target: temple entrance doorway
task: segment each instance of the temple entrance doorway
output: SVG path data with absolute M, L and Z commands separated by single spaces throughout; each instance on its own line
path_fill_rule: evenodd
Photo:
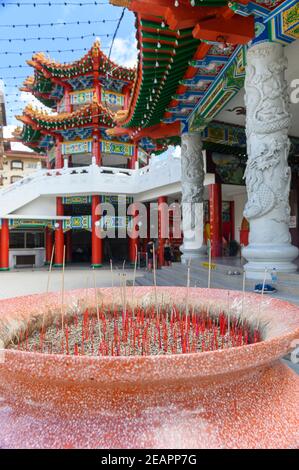
M 114 238 L 105 238 L 103 241 L 103 258 L 105 263 L 109 263 L 112 258 L 113 262 L 122 263 L 124 260 L 129 261 L 129 256 L 128 239 Z
M 90 263 L 91 259 L 91 232 L 84 230 L 72 230 L 72 263 Z

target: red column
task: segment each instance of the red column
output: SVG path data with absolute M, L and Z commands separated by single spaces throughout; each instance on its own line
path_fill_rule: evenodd
M 68 230 L 65 235 L 66 241 L 66 262 L 68 262 L 68 263 L 72 262 L 72 230 Z
M 45 247 L 46 255 L 45 264 L 50 264 L 52 255 L 53 245 L 53 237 L 52 230 L 48 227 L 46 227 L 45 236 Z
M 222 256 L 222 200 L 221 183 L 216 183 L 209 186 L 209 195 L 210 205 L 209 203 L 210 211 L 210 226 L 211 248 L 211 253 L 212 257 L 218 257 Z
M 134 145 L 134 153 L 133 157 L 130 158 L 129 163 L 129 169 L 135 169 L 135 163 L 138 162 L 138 142 L 135 142 Z
M 61 145 L 61 141 L 58 139 L 56 139 L 56 143 L 55 164 L 55 168 L 58 169 L 62 168 L 63 166 L 63 161 Z
M 158 245 L 158 258 L 159 266 L 163 266 L 165 262 L 164 257 L 165 232 L 167 221 L 166 219 L 168 212 L 166 213 L 164 205 L 166 203 L 167 205 L 167 197 L 163 196 L 162 196 L 158 198 L 158 238 L 159 236 Z
M 92 154 L 96 159 L 96 164 L 100 166 L 101 166 L 102 163 L 101 158 L 101 151 L 100 132 L 97 130 L 96 129 L 93 133 L 93 143 Z
M 100 81 L 99 83 L 99 79 L 98 78 L 95 86 L 95 89 L 97 100 L 100 104 L 102 101 L 102 87 Z
M 63 265 L 64 240 L 64 235 L 63 230 L 62 221 L 57 221 L 58 226 L 60 227 L 55 228 L 55 262 L 54 266 L 57 267 L 62 267 Z M 63 209 L 62 198 L 58 197 L 56 201 L 57 213 L 58 217 L 63 215 Z
M 98 207 L 100 203 L 100 196 L 92 196 L 92 268 L 98 268 L 102 267 L 103 257 L 103 240 L 97 236 L 97 229 L 96 222 L 100 221 L 100 215 L 96 214 Z
M 139 229 L 136 224 L 133 227 L 132 232 L 133 238 L 129 237 L 128 241 L 129 247 L 129 261 L 133 264 L 135 264 L 136 256 L 136 251 L 138 254 L 138 235 Z M 137 210 L 133 204 L 132 216 L 136 221 L 136 217 L 138 214 Z
M 1 236 L 1 241 L 0 246 L 1 244 L 0 261 L 0 271 L 5 271 L 9 270 L 9 224 L 7 219 L 2 219 L 2 226 L 1 233 L 0 238 Z
M 65 89 L 65 109 L 66 113 L 71 113 L 72 111 L 72 107 L 70 98 L 70 93 L 69 89 Z

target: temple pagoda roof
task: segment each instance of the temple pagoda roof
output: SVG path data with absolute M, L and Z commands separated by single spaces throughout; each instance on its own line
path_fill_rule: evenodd
M 93 102 L 78 109 L 70 113 L 50 114 L 43 110 L 38 110 L 29 105 L 25 108 L 22 115 L 16 117 L 25 124 L 31 124 L 37 128 L 47 132 L 63 130 L 70 128 L 75 128 L 89 125 L 94 123 L 96 119 L 98 125 L 105 127 L 110 127 L 113 123 L 113 113 L 105 106 L 101 103 Z
M 37 151 L 44 151 L 50 148 L 54 145 L 54 140 L 57 136 L 61 140 L 69 141 L 71 140 L 92 138 L 92 133 L 95 125 L 103 134 L 113 123 L 113 113 L 105 106 L 102 103 L 94 102 L 84 106 L 71 113 L 50 114 L 45 111 L 36 110 L 30 104 L 24 109 L 23 114 L 16 118 L 23 123 L 23 128 L 22 132 L 19 131 L 18 136 L 22 142 Z
M 132 84 L 136 75 L 136 70 L 133 68 L 128 68 L 120 66 L 108 58 L 101 49 L 99 41 L 96 41 L 88 52 L 81 59 L 68 63 L 60 63 L 48 57 L 42 52 L 36 54 L 26 62 L 35 69 L 34 76 L 28 77 L 24 82 L 21 91 L 30 92 L 44 104 L 54 109 L 57 105 L 57 101 L 61 99 L 65 89 L 73 91 L 89 88 L 93 86 L 93 74 L 97 72 L 99 79 L 103 85 L 114 87 L 118 91 L 128 84 Z
M 146 0 L 133 0 L 125 2 L 112 0 L 111 3 L 126 6 L 136 13 L 137 38 L 139 53 L 139 59 L 136 78 L 129 108 L 126 112 L 122 110 L 116 113 L 115 119 L 117 126 L 115 133 L 122 132 L 120 128 L 129 130 L 136 138 L 141 137 L 147 132 L 141 132 L 163 123 L 185 122 L 206 91 L 213 83 L 219 72 L 225 67 L 228 60 L 235 52 L 239 45 L 247 43 L 254 36 L 254 25 L 253 18 L 236 15 L 234 11 L 227 6 L 227 2 L 219 0 L 215 1 L 191 2 L 187 0 L 180 1 L 178 6 L 174 6 L 174 1 L 166 0 L 150 2 Z M 234 27 L 232 32 L 227 32 L 225 37 L 221 36 L 223 23 Z M 198 25 L 202 25 L 199 31 L 194 31 Z M 170 132 L 177 132 L 173 127 Z M 167 132 L 165 126 L 163 132 Z
M 54 140 L 52 136 L 45 136 L 39 131 L 35 130 L 32 126 L 28 125 L 23 125 L 23 127 L 17 127 L 13 133 L 15 140 L 22 143 L 31 149 L 35 152 L 45 154 L 49 148 L 51 148 L 54 144 Z

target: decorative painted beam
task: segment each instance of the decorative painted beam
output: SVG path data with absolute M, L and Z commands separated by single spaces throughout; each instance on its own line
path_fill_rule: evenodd
M 247 44 L 254 36 L 254 17 L 247 17 L 236 15 L 228 19 L 218 18 L 210 19 L 199 22 L 195 27 L 193 31 L 193 36 L 198 39 L 202 40 L 215 41 L 230 44 Z

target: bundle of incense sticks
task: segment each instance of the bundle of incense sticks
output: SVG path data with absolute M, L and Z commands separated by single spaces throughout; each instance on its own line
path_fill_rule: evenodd
M 252 327 L 245 321 L 240 321 L 232 315 L 222 312 L 216 316 L 207 310 L 199 309 L 190 306 L 160 305 L 158 312 L 154 304 L 146 307 L 142 306 L 116 305 L 108 307 L 100 306 L 97 301 L 95 310 L 86 309 L 81 313 L 75 313 L 73 317 L 65 316 L 62 329 L 62 318 L 52 325 L 34 332 L 30 336 L 27 330 L 21 332 L 19 336 L 9 347 L 25 351 L 73 355 L 123 356 L 169 354 L 180 354 L 210 351 L 232 347 L 238 347 L 261 341 L 261 335 L 258 327 Z

